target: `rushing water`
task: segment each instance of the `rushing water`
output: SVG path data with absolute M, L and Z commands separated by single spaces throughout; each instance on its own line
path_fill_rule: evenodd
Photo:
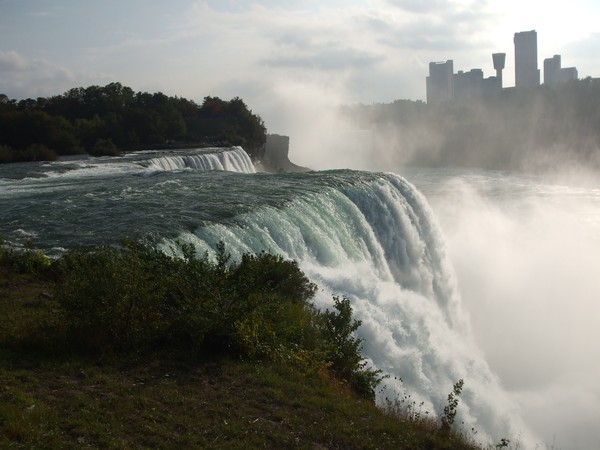
M 458 415 L 467 430 L 474 428 L 482 441 L 498 442 L 503 436 L 526 445 L 552 443 L 551 434 L 567 433 L 559 413 L 548 426 L 547 406 L 568 408 L 557 397 L 552 404 L 544 398 L 567 382 L 579 382 L 572 395 L 593 397 L 581 408 L 585 438 L 580 447 L 599 441 L 587 417 L 598 413 L 597 350 L 590 340 L 599 337 L 592 318 L 599 310 L 593 301 L 600 297 L 600 260 L 600 191 L 590 188 L 574 188 L 496 173 L 410 169 L 402 175 L 344 170 L 288 174 L 256 174 L 246 154 L 238 147 L 224 150 L 133 153 L 123 158 L 61 160 L 54 163 L 31 163 L 0 166 L 0 233 L 16 248 L 30 242 L 55 257 L 76 244 L 116 243 L 123 237 L 141 237 L 170 252 L 174 241 L 192 242 L 201 251 L 212 252 L 216 243 L 223 240 L 233 256 L 266 250 L 297 260 L 307 275 L 321 287 L 314 301 L 319 307 L 330 307 L 332 295 L 347 295 L 362 326 L 359 331 L 364 341 L 364 353 L 372 365 L 390 375 L 380 397 L 409 392 L 422 412 L 440 413 L 454 382 L 463 377 L 465 384 Z M 561 269 L 581 278 L 560 281 Z M 553 349 L 571 351 L 569 363 Z M 568 329 L 555 338 L 556 325 Z M 585 349 L 587 356 L 573 357 Z M 559 312 L 569 304 L 570 313 Z M 547 220 L 559 222 L 547 228 Z M 559 347 L 544 345 L 544 339 Z M 578 282 L 563 289 L 565 283 Z

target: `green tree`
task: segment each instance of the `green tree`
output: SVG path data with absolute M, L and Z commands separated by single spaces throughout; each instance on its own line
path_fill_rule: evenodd
M 352 307 L 348 298 L 334 297 L 334 310 L 326 310 L 322 315 L 322 329 L 324 338 L 327 343 L 326 350 L 326 358 L 335 374 L 343 380 L 347 381 L 354 391 L 367 398 L 374 400 L 374 390 L 381 380 L 380 371 L 367 368 L 367 362 L 363 360 L 361 353 L 362 349 L 362 339 L 354 336 L 362 321 L 352 319 Z
M 226 102 L 217 97 L 205 97 L 202 106 L 184 98 L 170 97 L 162 93 L 135 92 L 130 88 L 116 82 L 103 86 L 75 87 L 62 94 L 47 98 L 27 99 L 17 102 L 4 95 L 0 95 L 0 144 L 12 149 L 10 153 L 24 159 L 34 154 L 24 150 L 34 144 L 43 145 L 61 155 L 87 151 L 93 153 L 100 150 L 96 143 L 109 141 L 124 151 L 138 149 L 142 147 L 159 147 L 174 143 L 217 146 L 240 145 L 255 159 L 261 157 L 266 139 L 266 129 L 261 118 L 253 113 L 239 97 Z M 3 152 L 3 161 L 9 160 L 7 148 Z

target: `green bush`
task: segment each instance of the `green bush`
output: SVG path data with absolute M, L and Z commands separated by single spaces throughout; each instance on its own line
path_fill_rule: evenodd
M 382 379 L 381 371 L 369 369 L 361 354 L 362 346 L 362 339 L 355 337 L 354 334 L 361 324 L 360 321 L 352 319 L 352 309 L 348 298 L 334 297 L 334 305 L 335 311 L 327 310 L 322 314 L 322 323 L 323 337 L 326 344 L 326 358 L 331 364 L 331 368 L 336 375 L 349 383 L 353 390 L 362 396 L 374 400 L 375 396 L 375 388 Z
M 306 278 L 295 261 L 286 261 L 281 257 L 264 253 L 243 255 L 239 264 L 231 267 L 228 279 L 228 302 L 220 303 L 228 309 L 222 318 L 234 326 L 229 330 L 234 336 L 235 341 L 243 346 L 244 352 L 253 355 L 265 355 L 273 357 L 294 358 L 293 353 L 300 348 L 313 350 L 317 347 L 315 343 L 315 335 L 317 331 L 313 324 L 316 312 L 309 302 L 316 291 L 316 286 Z
M 12 267 L 17 273 L 27 273 L 40 275 L 45 274 L 48 272 L 52 265 L 52 260 L 46 256 L 43 252 L 34 250 L 31 243 L 28 244 L 25 249 L 20 250 L 16 250 L 7 246 L 4 237 L 0 235 L 0 264 Z
M 91 251 L 79 249 L 70 252 L 62 261 L 63 270 L 67 273 L 67 281 L 60 286 L 57 297 L 67 316 L 73 341 L 84 348 L 95 351 L 110 350 L 121 350 L 134 348 L 152 339 L 165 324 L 161 317 L 161 298 L 164 294 L 164 286 L 161 286 L 147 260 L 138 252 L 107 247 L 98 247 Z
M 24 152 L 26 156 L 25 160 L 40 161 L 54 161 L 58 159 L 58 154 L 54 150 L 50 148 L 45 145 L 36 143 L 29 146 L 27 148 Z
M 191 350 L 195 355 L 224 354 L 242 358 L 259 359 L 264 358 L 288 364 L 301 365 L 308 369 L 327 368 L 363 397 L 374 399 L 374 387 L 380 381 L 379 372 L 368 369 L 361 355 L 361 340 L 353 336 L 360 323 L 352 319 L 352 311 L 348 299 L 335 299 L 335 311 L 319 312 L 310 301 L 317 290 L 295 263 L 267 253 L 243 255 L 239 263 L 232 263 L 222 244 L 218 245 L 214 262 L 205 254 L 199 258 L 192 247 L 183 245 L 177 253 L 183 257 L 173 257 L 139 243 L 127 242 L 120 248 L 103 246 L 92 249 L 75 249 L 60 260 L 65 281 L 58 286 L 56 298 L 65 312 L 69 339 L 82 350 L 96 352 L 119 352 L 149 349 L 156 345 L 170 345 Z
M 99 138 L 95 143 L 89 151 L 90 155 L 95 156 L 119 156 L 122 154 L 117 147 L 111 139 L 105 139 Z

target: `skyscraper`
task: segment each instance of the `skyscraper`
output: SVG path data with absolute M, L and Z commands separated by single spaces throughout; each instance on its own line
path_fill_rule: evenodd
M 453 60 L 449 60 L 445 62 L 431 62 L 429 65 L 429 74 L 426 78 L 427 104 L 438 103 L 449 100 L 454 99 Z
M 574 67 L 562 68 L 561 63 L 561 55 L 555 55 L 551 58 L 544 59 L 544 84 L 551 85 L 578 79 L 578 70 Z
M 514 34 L 515 56 L 515 87 L 532 87 L 540 85 L 540 72 L 538 68 L 537 55 L 537 34 L 535 30 L 532 31 L 520 32 Z

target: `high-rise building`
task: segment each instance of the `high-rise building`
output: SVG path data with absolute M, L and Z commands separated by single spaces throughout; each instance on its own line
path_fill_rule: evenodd
M 550 85 L 559 82 L 561 66 L 561 55 L 555 55 L 551 58 L 544 59 L 544 84 Z
M 504 66 L 504 61 L 501 57 L 505 54 L 494 54 L 494 61 L 498 76 L 485 78 L 482 69 L 472 69 L 467 72 L 461 70 L 455 74 L 453 72 L 453 61 L 449 60 L 445 62 L 431 62 L 429 65 L 429 74 L 426 78 L 427 103 L 432 104 L 452 100 L 492 95 L 502 90 L 501 72 Z
M 449 100 L 454 98 L 453 62 L 452 59 L 445 62 L 431 62 L 429 65 L 429 75 L 426 79 L 427 103 L 438 103 Z
M 532 31 L 520 32 L 514 34 L 515 57 L 515 87 L 532 87 L 539 86 L 540 82 L 540 70 L 538 69 L 537 54 L 537 34 L 535 30 Z
M 561 67 L 561 55 L 555 55 L 551 58 L 544 59 L 544 84 L 549 85 L 578 79 L 578 74 L 576 67 L 564 68 Z
M 480 97 L 483 93 L 483 87 L 484 77 L 482 69 L 472 69 L 468 72 L 460 71 L 454 75 L 454 96 L 456 99 L 470 97 Z

